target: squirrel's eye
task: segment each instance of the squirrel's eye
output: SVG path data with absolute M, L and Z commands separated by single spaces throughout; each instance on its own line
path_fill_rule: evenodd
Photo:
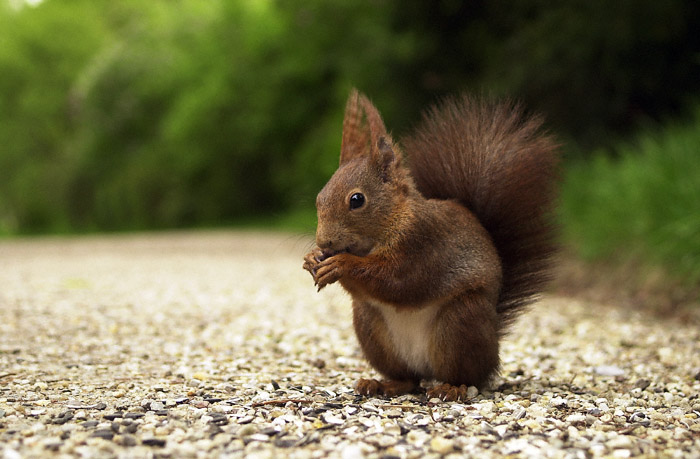
M 361 193 L 355 193 L 350 196 L 349 204 L 350 210 L 358 209 L 359 208 L 363 206 L 365 202 L 365 198 L 363 194 Z

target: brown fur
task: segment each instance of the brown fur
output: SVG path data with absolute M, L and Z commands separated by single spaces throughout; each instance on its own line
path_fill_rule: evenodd
M 509 103 L 496 103 L 464 96 L 446 100 L 442 105 L 434 107 L 425 114 L 422 123 L 413 134 L 401 140 L 410 160 L 411 171 L 419 189 L 428 198 L 457 199 L 475 214 L 491 236 L 498 250 L 503 268 L 503 284 L 497 308 L 501 318 L 501 332 L 525 306 L 535 300 L 538 293 L 549 279 L 548 268 L 554 251 L 551 213 L 558 158 L 557 146 L 550 137 L 541 133 L 542 120 L 538 117 L 526 117 L 520 106 Z
M 550 139 L 538 133 L 541 124 L 536 118 L 526 118 L 518 108 L 507 104 L 494 104 L 465 97 L 450 100 L 429 112 L 415 133 L 402 141 L 411 167 L 404 166 L 401 151 L 388 134 L 376 107 L 354 90 L 346 108 L 340 166 L 317 198 L 318 219 L 317 248 L 306 256 L 304 266 L 311 273 L 319 289 L 338 280 L 353 297 L 353 325 L 366 358 L 388 381 L 360 380 L 357 392 L 393 395 L 414 388 L 421 379 L 436 379 L 448 384 L 435 387 L 430 394 L 449 398 L 460 397 L 467 392 L 463 385 L 484 386 L 499 367 L 499 338 L 517 313 L 535 297 L 546 278 L 548 260 L 552 250 L 549 219 L 556 152 Z M 360 208 L 350 208 L 352 196 L 361 193 L 365 203 Z

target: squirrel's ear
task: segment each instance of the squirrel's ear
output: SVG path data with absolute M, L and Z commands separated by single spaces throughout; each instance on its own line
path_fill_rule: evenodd
M 364 98 L 356 89 L 352 89 L 347 102 L 344 117 L 341 149 L 340 158 L 340 163 L 342 164 L 360 156 L 366 155 L 369 151 L 371 138 L 363 107 L 360 102 L 360 98 Z
M 345 111 L 340 159 L 341 164 L 358 157 L 372 157 L 374 147 L 378 145 L 379 138 L 387 135 L 386 129 L 378 111 L 366 96 L 353 89 L 349 96 Z

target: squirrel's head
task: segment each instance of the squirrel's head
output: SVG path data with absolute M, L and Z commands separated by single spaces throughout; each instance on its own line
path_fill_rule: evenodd
M 401 165 L 401 154 L 389 135 L 377 110 L 365 96 L 353 90 L 349 98 L 345 112 L 339 168 L 318 195 L 316 203 L 318 215 L 316 242 L 327 257 L 344 251 L 359 256 L 365 256 L 377 247 L 385 247 L 395 238 L 398 230 L 397 223 L 405 212 L 405 202 L 412 184 L 407 172 Z

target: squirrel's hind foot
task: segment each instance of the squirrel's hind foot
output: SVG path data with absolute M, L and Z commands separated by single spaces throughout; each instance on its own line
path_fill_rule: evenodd
M 466 385 L 455 386 L 450 384 L 444 383 L 433 387 L 427 390 L 428 399 L 438 398 L 444 401 L 465 401 L 469 398 L 467 394 L 468 390 Z
M 356 392 L 360 395 L 368 396 L 375 395 L 383 395 L 391 397 L 401 395 L 412 392 L 419 386 L 415 381 L 386 380 L 366 379 L 362 378 L 356 383 L 355 388 Z

